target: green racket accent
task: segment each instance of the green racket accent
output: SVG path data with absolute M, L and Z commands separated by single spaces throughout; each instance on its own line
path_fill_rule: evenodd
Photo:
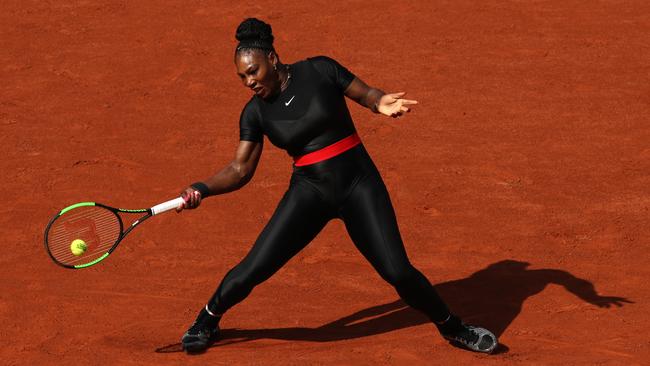
M 65 208 L 58 214 L 61 215 L 73 209 L 84 206 L 95 206 L 95 202 L 80 202 L 82 203 L 78 203 Z
M 101 261 L 106 258 L 109 254 L 110 253 L 105 253 L 104 255 L 98 258 L 91 262 L 84 264 L 79 265 L 75 265 L 74 268 L 78 269 L 88 267 L 93 265 Z
M 147 212 L 147 209 L 123 209 L 119 208 L 118 210 L 122 212 L 137 213 L 143 212 Z

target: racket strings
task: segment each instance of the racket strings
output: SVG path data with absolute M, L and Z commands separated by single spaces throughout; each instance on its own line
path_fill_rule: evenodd
M 116 214 L 109 210 L 98 206 L 83 206 L 71 210 L 60 216 L 51 226 L 48 235 L 48 248 L 53 258 L 63 264 L 74 265 L 90 262 L 104 255 L 119 239 L 121 232 L 120 220 Z M 87 247 L 83 253 L 78 255 L 73 254 L 71 247 L 72 242 L 77 239 L 82 239 Z

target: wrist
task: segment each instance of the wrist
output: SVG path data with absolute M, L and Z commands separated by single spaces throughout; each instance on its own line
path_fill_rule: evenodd
M 371 108 L 370 108 L 373 113 L 379 113 L 378 106 L 379 99 L 377 99 L 371 106 Z
M 209 188 L 205 183 L 201 182 L 195 182 L 190 185 L 190 186 L 201 194 L 201 198 L 203 199 L 211 195 L 210 189 Z
M 380 113 L 379 110 L 379 106 L 381 99 L 385 94 L 384 92 L 378 90 L 377 96 L 375 97 L 374 101 L 371 105 L 370 108 L 373 113 Z

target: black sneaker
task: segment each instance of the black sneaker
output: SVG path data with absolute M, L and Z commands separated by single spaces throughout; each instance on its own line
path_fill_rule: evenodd
M 218 339 L 219 333 L 219 329 L 218 322 L 220 318 L 214 317 L 210 315 L 203 308 L 195 321 L 182 337 L 181 341 L 183 349 L 188 353 L 197 353 L 205 351 L 214 341 Z
M 458 345 L 476 352 L 491 353 L 495 350 L 498 344 L 497 337 L 487 329 L 462 323 L 459 318 L 452 316 L 449 321 L 442 325 L 437 325 L 444 338 L 448 340 L 452 343 Z

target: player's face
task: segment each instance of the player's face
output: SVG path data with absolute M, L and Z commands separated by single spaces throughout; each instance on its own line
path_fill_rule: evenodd
M 238 75 L 241 79 L 244 86 L 251 89 L 257 95 L 263 98 L 267 98 L 276 94 L 280 91 L 280 82 L 277 71 L 272 66 L 277 62 L 277 58 L 274 53 L 268 53 L 257 51 L 236 52 L 235 59 L 235 63 Z

